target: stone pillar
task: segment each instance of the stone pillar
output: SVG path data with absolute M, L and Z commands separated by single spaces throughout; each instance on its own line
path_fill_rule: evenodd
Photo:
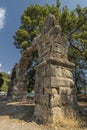
M 19 101 L 21 101 L 26 100 L 27 96 L 26 97 L 27 89 L 27 81 L 26 72 L 28 68 L 29 64 L 31 64 L 31 57 L 32 53 L 35 49 L 35 45 L 33 45 L 33 46 L 28 48 L 24 51 L 23 52 L 21 58 L 19 62 L 16 66 L 15 71 L 15 76 L 13 80 L 11 80 L 12 84 L 12 90 L 11 94 L 12 100 Z
M 74 64 L 68 61 L 67 54 L 67 46 L 66 48 L 67 43 L 67 39 L 63 33 L 62 34 L 61 28 L 60 26 L 56 24 L 56 20 L 54 16 L 50 14 L 46 19 L 41 33 L 37 39 L 36 37 L 38 53 L 39 57 L 39 63 L 36 67 L 36 72 L 35 91 L 35 101 L 36 105 L 35 106 L 35 110 L 34 115 L 37 121 L 44 123 L 50 122 L 49 123 L 55 122 L 56 119 L 60 118 L 60 116 L 66 116 L 68 112 L 69 112 L 75 108 L 76 106 L 74 99 L 75 98 L 74 87 L 74 83 L 72 79 L 72 70 L 74 66 Z
M 25 101 L 26 100 L 26 96 L 27 88 L 26 89 L 27 83 L 26 85 L 27 81 L 25 78 L 25 80 L 23 79 L 18 79 L 20 80 L 16 79 L 14 81 L 14 89 L 12 95 L 12 100 L 15 101 Z

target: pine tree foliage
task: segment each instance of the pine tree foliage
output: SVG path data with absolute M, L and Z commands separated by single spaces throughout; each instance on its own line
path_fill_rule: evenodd
M 59 14 L 59 13 L 58 9 L 54 6 L 44 5 L 46 6 L 42 6 L 35 4 L 37 5 L 32 5 L 30 6 L 26 9 L 25 10 L 23 13 L 22 17 L 21 18 L 21 25 L 20 27 L 15 34 L 14 39 L 15 40 L 14 44 L 16 47 L 17 48 L 22 50 L 26 49 L 26 47 L 30 46 L 31 42 L 37 35 L 40 31 L 42 27 L 45 17 L 50 13 L 54 14 L 57 18 Z

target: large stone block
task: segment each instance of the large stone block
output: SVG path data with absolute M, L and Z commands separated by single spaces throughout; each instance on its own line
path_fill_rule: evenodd
M 61 78 L 55 77 L 51 77 L 51 87 L 54 88 L 65 87 L 72 88 L 74 84 L 75 83 L 71 80 L 73 79 Z
M 54 67 L 56 68 L 56 73 L 57 77 L 68 78 L 72 79 L 72 73 L 69 69 L 59 66 Z
M 72 77 L 72 72 L 69 70 L 65 68 L 63 68 L 62 71 L 62 76 L 65 78 L 71 78 L 72 80 L 73 75 Z
M 60 95 L 65 94 L 68 96 L 75 94 L 74 93 L 74 89 L 65 87 L 60 87 L 59 89 L 59 93 Z
M 59 88 L 51 88 L 52 95 L 54 96 L 55 95 L 59 95 Z
M 49 105 L 49 95 L 37 94 L 35 96 L 35 103 L 39 104 L 43 106 L 48 107 Z
M 57 94 L 53 95 L 55 96 L 51 96 L 50 102 L 50 106 L 51 108 L 56 107 L 61 107 L 62 103 L 61 100 L 61 96 Z

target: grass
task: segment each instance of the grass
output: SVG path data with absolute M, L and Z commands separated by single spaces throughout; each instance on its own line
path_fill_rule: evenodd
M 85 122 L 80 119 L 80 117 L 75 116 L 72 114 L 68 115 L 66 116 L 68 117 L 59 117 L 52 126 L 53 128 L 53 130 L 87 130 L 87 128 Z

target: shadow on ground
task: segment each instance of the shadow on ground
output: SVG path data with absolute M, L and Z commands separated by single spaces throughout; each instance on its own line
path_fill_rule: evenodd
M 25 103 L 21 102 L 23 103 L 19 102 L 0 102 L 0 116 L 9 116 L 9 118 L 23 120 L 27 122 L 31 122 L 33 118 L 34 106 L 36 105 L 32 104 Z
M 7 116 L 12 119 L 17 119 L 22 120 L 26 122 L 32 122 L 33 120 L 33 116 L 35 104 L 29 104 L 29 102 L 11 102 L 1 101 L 0 104 L 0 116 Z M 87 95 L 78 95 L 78 99 L 79 111 L 82 118 L 87 122 Z

